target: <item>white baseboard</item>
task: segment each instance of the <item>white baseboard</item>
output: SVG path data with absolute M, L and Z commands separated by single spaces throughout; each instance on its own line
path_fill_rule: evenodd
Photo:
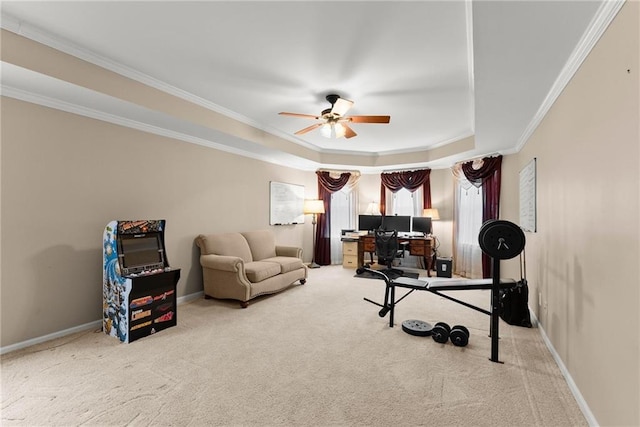
M 67 335 L 92 329 L 102 329 L 102 320 L 97 320 L 85 324 L 76 326 L 71 328 L 49 334 L 6 346 L 0 348 L 0 354 L 4 354 L 55 339 L 63 337 Z M 200 297 L 203 295 L 203 291 L 202 291 L 177 298 L 177 305 L 191 301 Z
M 102 320 L 99 320 L 91 322 L 49 334 L 6 346 L 0 348 L 0 354 L 4 354 L 38 344 L 51 340 L 63 337 L 67 335 L 92 329 L 97 329 L 102 327 Z
M 559 355 L 552 344 L 544 329 L 540 324 L 532 309 L 530 309 L 531 316 L 533 325 L 539 329 L 542 338 L 553 357 L 555 361 L 566 381 L 581 411 L 585 417 L 589 425 L 593 427 L 598 427 L 599 425 L 596 419 L 574 381 Z
M 180 297 L 177 298 L 177 303 L 178 305 L 192 301 L 201 297 L 204 295 L 204 291 L 199 291 L 201 292 L 198 292 L 187 295 Z

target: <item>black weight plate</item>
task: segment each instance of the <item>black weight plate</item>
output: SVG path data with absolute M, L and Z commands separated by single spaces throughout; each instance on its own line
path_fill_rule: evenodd
M 468 343 L 470 334 L 468 329 L 462 325 L 456 325 L 452 327 L 450 334 L 450 339 L 455 346 L 465 347 Z
M 455 328 L 451 330 L 450 336 L 451 342 L 452 342 L 454 346 L 463 347 L 467 345 L 469 340 L 469 335 L 463 330 L 459 328 L 457 329 Z
M 469 330 L 464 326 L 462 325 L 456 325 L 452 327 L 452 331 L 457 329 L 462 331 L 468 336 L 470 336 Z
M 510 259 L 519 255 L 525 247 L 525 237 L 524 233 L 520 227 L 512 222 L 501 220 L 492 220 L 484 223 L 480 230 L 478 239 L 480 247 L 486 254 L 495 259 Z
M 445 332 L 449 333 L 451 329 L 449 325 L 447 323 L 443 322 L 438 322 L 433 326 L 438 326 L 442 327 L 447 331 Z
M 432 325 L 426 322 L 419 320 L 407 320 L 402 323 L 402 327 L 403 331 L 411 335 L 418 336 L 427 336 L 431 335 Z
M 449 338 L 449 334 L 450 330 L 449 326 L 445 323 L 439 321 L 433 328 L 431 332 L 432 339 L 437 342 L 442 344 L 446 343 Z

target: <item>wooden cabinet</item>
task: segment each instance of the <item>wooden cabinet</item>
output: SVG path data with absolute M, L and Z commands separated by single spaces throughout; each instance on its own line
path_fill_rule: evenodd
M 373 236 L 364 236 L 363 239 L 363 251 L 366 252 L 371 252 L 375 253 L 376 249 L 375 242 L 375 237 Z
M 342 245 L 343 253 L 343 267 L 348 268 L 354 268 L 354 269 L 358 267 L 358 241 L 348 241 L 344 240 Z

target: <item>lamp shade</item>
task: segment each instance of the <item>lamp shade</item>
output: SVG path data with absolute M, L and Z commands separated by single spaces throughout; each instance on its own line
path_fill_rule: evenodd
M 370 203 L 369 204 L 365 213 L 365 214 L 372 215 L 380 215 L 379 204 L 374 201 Z
M 303 208 L 304 214 L 312 214 L 325 213 L 323 200 L 316 200 L 310 199 L 312 200 L 305 200 L 304 202 L 304 206 Z
M 423 217 L 429 217 L 433 220 L 438 220 L 440 219 L 438 209 L 436 208 L 427 208 L 429 209 L 424 209 L 423 213 Z
M 320 131 L 322 136 L 326 137 L 327 138 L 331 138 L 333 129 L 331 124 L 327 123 L 326 123 L 322 125 Z

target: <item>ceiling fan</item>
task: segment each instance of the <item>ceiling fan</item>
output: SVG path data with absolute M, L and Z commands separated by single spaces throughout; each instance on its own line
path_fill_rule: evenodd
M 362 115 L 354 116 L 345 116 L 346 112 L 354 105 L 353 101 L 341 98 L 335 94 L 330 94 L 326 96 L 327 101 L 331 104 L 331 108 L 323 110 L 320 115 L 315 115 L 285 112 L 278 113 L 282 115 L 320 120 L 321 121 L 296 132 L 295 135 L 301 135 L 321 127 L 322 136 L 340 138 L 341 137 L 350 138 L 357 135 L 349 125 L 351 123 L 381 123 L 386 124 L 390 122 L 390 116 L 366 116 Z

